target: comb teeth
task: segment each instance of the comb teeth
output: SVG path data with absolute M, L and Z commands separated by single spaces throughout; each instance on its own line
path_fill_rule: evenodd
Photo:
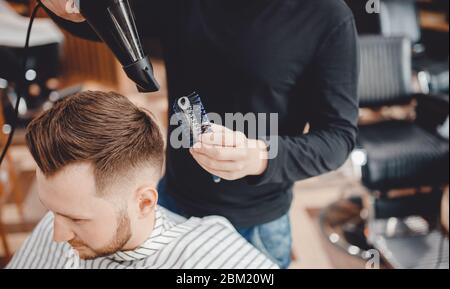
M 188 96 L 177 99 L 174 104 L 173 109 L 178 120 L 186 137 L 189 137 L 190 143 L 191 148 L 199 138 L 202 133 L 212 132 L 211 126 L 205 109 L 198 94 L 194 92 Z M 222 178 L 212 175 L 212 176 L 214 183 L 220 183 Z
M 201 130 L 201 126 L 198 118 L 197 117 L 198 113 L 195 110 L 195 106 L 193 110 L 192 108 L 189 112 L 189 116 L 191 121 L 192 136 L 193 136 L 194 143 L 197 141 L 202 132 Z

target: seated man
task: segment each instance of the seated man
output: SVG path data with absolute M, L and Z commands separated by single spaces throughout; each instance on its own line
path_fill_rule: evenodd
M 278 268 L 272 262 L 243 239 L 226 219 L 219 217 L 193 218 L 177 223 L 168 218 L 165 210 L 157 206 L 158 194 L 155 188 L 161 176 L 164 154 L 164 142 L 159 129 L 148 113 L 138 108 L 122 95 L 92 91 L 73 95 L 63 100 L 37 118 L 29 125 L 26 136 L 27 145 L 37 163 L 37 186 L 41 203 L 50 210 L 15 256 L 7 268 L 182 268 Z

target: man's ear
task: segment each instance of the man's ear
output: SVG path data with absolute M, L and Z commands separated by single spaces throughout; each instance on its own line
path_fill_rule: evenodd
M 158 193 L 155 188 L 149 186 L 145 186 L 140 188 L 136 191 L 136 196 L 138 204 L 138 211 L 139 217 L 146 217 L 155 210 L 157 204 L 158 198 Z

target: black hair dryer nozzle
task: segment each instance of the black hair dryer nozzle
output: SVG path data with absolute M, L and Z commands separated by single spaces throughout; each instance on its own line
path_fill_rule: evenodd
M 125 72 L 129 78 L 135 82 L 140 92 L 151 92 L 158 91 L 160 87 L 155 78 L 153 72 L 153 68 L 148 57 L 144 54 L 140 39 L 137 30 L 134 15 L 128 0 L 77 0 L 76 2 L 81 13 L 96 33 L 108 46 L 122 65 Z

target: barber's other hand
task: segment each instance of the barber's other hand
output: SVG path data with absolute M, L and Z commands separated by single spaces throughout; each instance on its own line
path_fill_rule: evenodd
M 212 124 L 212 128 L 213 132 L 202 135 L 199 142 L 194 145 L 190 150 L 193 157 L 204 169 L 214 175 L 226 180 L 237 180 L 247 176 L 260 175 L 266 171 L 268 163 L 268 155 L 267 146 L 263 141 L 248 139 L 242 132 L 235 132 L 225 127 Z
M 85 18 L 79 13 L 68 13 L 71 11 L 71 7 L 67 7 L 68 0 L 41 0 L 42 4 L 58 16 L 66 20 L 68 20 L 74 22 L 81 22 L 85 21 Z M 73 2 L 69 1 L 69 4 Z

